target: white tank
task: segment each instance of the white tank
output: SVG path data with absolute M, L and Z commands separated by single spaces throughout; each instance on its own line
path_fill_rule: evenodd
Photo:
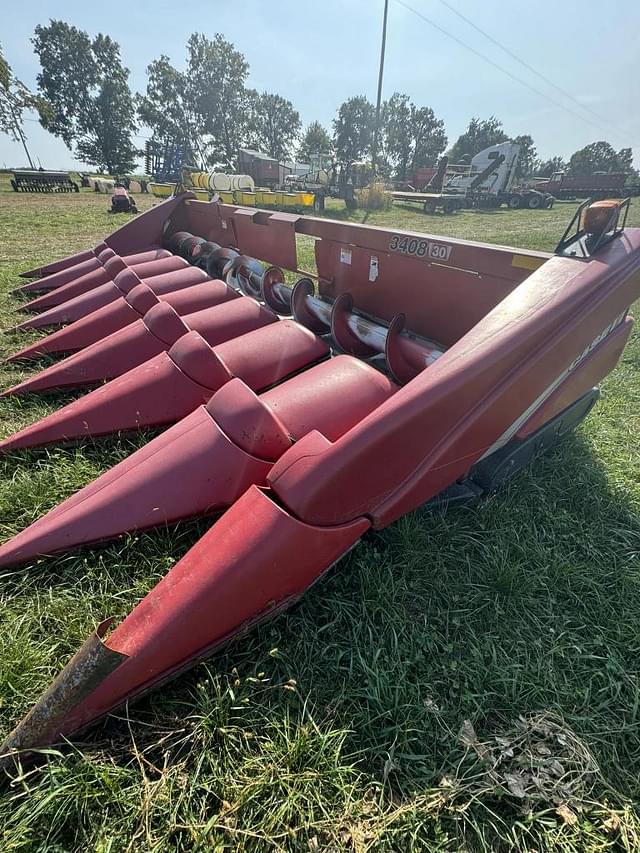
M 209 175 L 209 189 L 212 191 L 222 191 L 227 192 L 231 190 L 231 181 L 229 176 L 226 173 L 212 172 Z
M 243 190 L 253 192 L 255 188 L 254 179 L 249 175 L 231 175 L 230 178 L 232 190 Z

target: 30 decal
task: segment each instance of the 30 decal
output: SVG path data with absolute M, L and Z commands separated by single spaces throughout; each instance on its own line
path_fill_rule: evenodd
M 439 244 L 417 238 L 393 234 L 389 243 L 389 251 L 421 257 L 439 261 L 448 261 L 451 255 L 452 249 L 451 245 Z

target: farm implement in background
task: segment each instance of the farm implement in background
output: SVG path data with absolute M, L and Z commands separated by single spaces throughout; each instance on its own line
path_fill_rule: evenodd
M 4 570 L 45 556 L 196 515 L 216 516 L 209 530 L 122 621 L 103 621 L 0 748 L 6 768 L 18 757 L 74 735 L 108 713 L 185 670 L 235 636 L 294 602 L 371 529 L 381 529 L 424 503 L 476 500 L 494 489 L 581 422 L 597 400 L 597 384 L 616 366 L 632 328 L 628 307 L 640 294 L 640 229 L 625 228 L 628 201 L 583 205 L 552 254 L 200 201 L 187 191 L 138 216 L 92 249 L 24 274 L 34 279 L 22 289 L 45 294 L 25 307 L 58 329 L 12 357 L 27 362 L 41 353 L 70 354 L 3 394 L 43 393 L 59 387 L 86 388 L 89 393 L 1 442 L 0 453 L 156 425 L 165 431 L 0 547 L 0 564 Z M 314 238 L 317 278 L 299 269 L 297 237 Z M 290 288 L 285 271 L 302 275 Z
M 218 172 L 202 172 L 184 168 L 180 184 L 159 183 L 155 182 L 150 183 L 151 192 L 157 197 L 168 198 L 185 190 L 191 191 L 197 199 L 204 201 L 215 200 L 227 204 L 301 212 L 313 211 L 317 199 L 314 193 L 305 191 L 291 192 L 256 188 L 252 176 L 229 174 Z
M 71 180 L 70 173 L 40 170 L 23 170 L 14 171 L 11 186 L 15 192 L 27 192 L 34 193 L 39 192 L 48 193 L 79 192 L 78 184 Z

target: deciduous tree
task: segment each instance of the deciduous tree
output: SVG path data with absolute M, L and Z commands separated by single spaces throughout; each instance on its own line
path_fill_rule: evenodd
M 450 162 L 455 163 L 469 162 L 478 152 L 490 146 L 508 141 L 510 137 L 505 133 L 501 121 L 493 115 L 484 121 L 473 116 L 466 131 L 460 135 L 450 150 L 449 155 Z
M 303 136 L 296 155 L 299 160 L 303 162 L 309 162 L 314 156 L 327 157 L 331 155 L 333 150 L 333 142 L 327 130 L 317 121 L 313 121 L 308 126 Z
M 242 53 L 221 35 L 216 33 L 212 40 L 201 34 L 194 33 L 187 42 L 188 58 L 185 90 L 188 103 L 198 119 L 200 131 L 208 137 L 208 160 L 211 164 L 220 163 L 231 169 L 237 163 L 238 149 L 246 143 L 255 93 L 246 89 L 245 84 L 248 75 L 249 67 Z
M 342 180 L 348 180 L 351 174 L 352 163 L 366 158 L 370 155 L 375 115 L 374 107 L 365 96 L 356 96 L 347 100 L 339 107 L 336 119 L 333 121 L 336 158 L 341 170 L 341 176 Z
M 25 110 L 45 111 L 45 106 L 40 98 L 29 91 L 25 85 L 14 77 L 10 66 L 4 56 L 0 44 L 0 132 L 8 135 L 13 139 L 22 143 L 30 163 L 34 167 L 26 146 L 26 141 L 23 129 L 23 114 Z
M 291 102 L 279 95 L 265 92 L 256 96 L 254 102 L 250 132 L 252 145 L 277 160 L 283 160 L 291 155 L 294 144 L 298 137 L 301 127 L 300 115 L 294 108 Z
M 629 147 L 616 152 L 610 143 L 603 141 L 599 141 L 590 144 L 575 152 L 570 159 L 568 166 L 570 173 L 574 175 L 587 175 L 596 172 L 624 172 L 628 174 L 634 173 L 632 151 Z
M 203 167 L 205 163 L 205 142 L 201 135 L 199 118 L 187 94 L 187 86 L 186 75 L 174 68 L 166 55 L 162 55 L 147 66 L 147 81 L 146 94 L 137 96 L 138 115 L 143 124 L 152 129 L 154 140 L 163 144 L 173 144 L 183 146 L 188 161 L 197 160 L 196 165 Z
M 550 177 L 554 172 L 566 170 L 567 164 L 561 156 L 556 156 L 545 160 L 537 160 L 534 166 L 534 173 L 542 177 Z
M 433 165 L 446 146 L 447 138 L 444 129 L 444 122 L 436 117 L 432 109 L 428 107 L 417 108 L 410 100 L 408 96 L 400 93 L 395 93 L 384 105 L 382 113 L 382 125 L 383 151 L 385 156 L 390 162 L 398 179 L 405 180 L 414 173 L 416 169 L 428 165 Z
M 534 172 L 535 165 L 537 161 L 536 156 L 537 154 L 532 137 L 528 134 L 518 136 L 514 137 L 512 141 L 520 146 L 520 150 L 518 160 L 516 167 L 516 177 L 523 178 L 531 176 Z
M 167 56 L 163 55 L 149 65 L 146 93 L 138 96 L 138 113 L 141 120 L 152 129 L 154 139 L 183 145 L 197 157 L 200 166 L 219 164 L 231 169 L 235 167 L 238 149 L 247 143 L 255 109 L 256 93 L 245 87 L 249 67 L 244 56 L 219 33 L 211 39 L 195 32 L 188 40 L 186 68 L 182 72 L 171 64 Z
M 81 127 L 82 133 L 76 144 L 76 153 L 79 159 L 113 175 L 124 175 L 133 171 L 138 152 L 133 146 L 131 140 L 131 131 L 134 126 L 134 106 L 126 80 L 115 77 L 104 80 L 96 97 L 92 99 Z
M 74 144 L 76 156 L 86 162 L 115 174 L 125 173 L 134 167 L 137 152 L 132 142 L 132 134 L 135 130 L 135 115 L 133 101 L 128 83 L 129 70 L 122 65 L 119 45 L 108 36 L 98 34 L 92 41 L 87 33 L 62 21 L 51 20 L 48 26 L 37 26 L 32 43 L 41 63 L 41 70 L 37 77 L 38 89 L 48 108 L 41 112 L 41 125 L 54 134 L 62 138 L 70 149 Z

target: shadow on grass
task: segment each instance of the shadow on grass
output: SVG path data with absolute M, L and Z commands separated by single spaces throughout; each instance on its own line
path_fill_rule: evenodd
M 489 209 L 475 208 L 464 208 L 459 211 L 455 211 L 451 213 L 446 213 L 439 211 L 432 213 L 427 213 L 416 203 L 407 204 L 395 202 L 394 208 L 405 212 L 416 213 L 423 213 L 427 222 L 434 219 L 440 219 L 444 218 L 449 219 L 456 216 L 456 213 L 483 216 L 499 216 L 514 212 L 506 208 Z

